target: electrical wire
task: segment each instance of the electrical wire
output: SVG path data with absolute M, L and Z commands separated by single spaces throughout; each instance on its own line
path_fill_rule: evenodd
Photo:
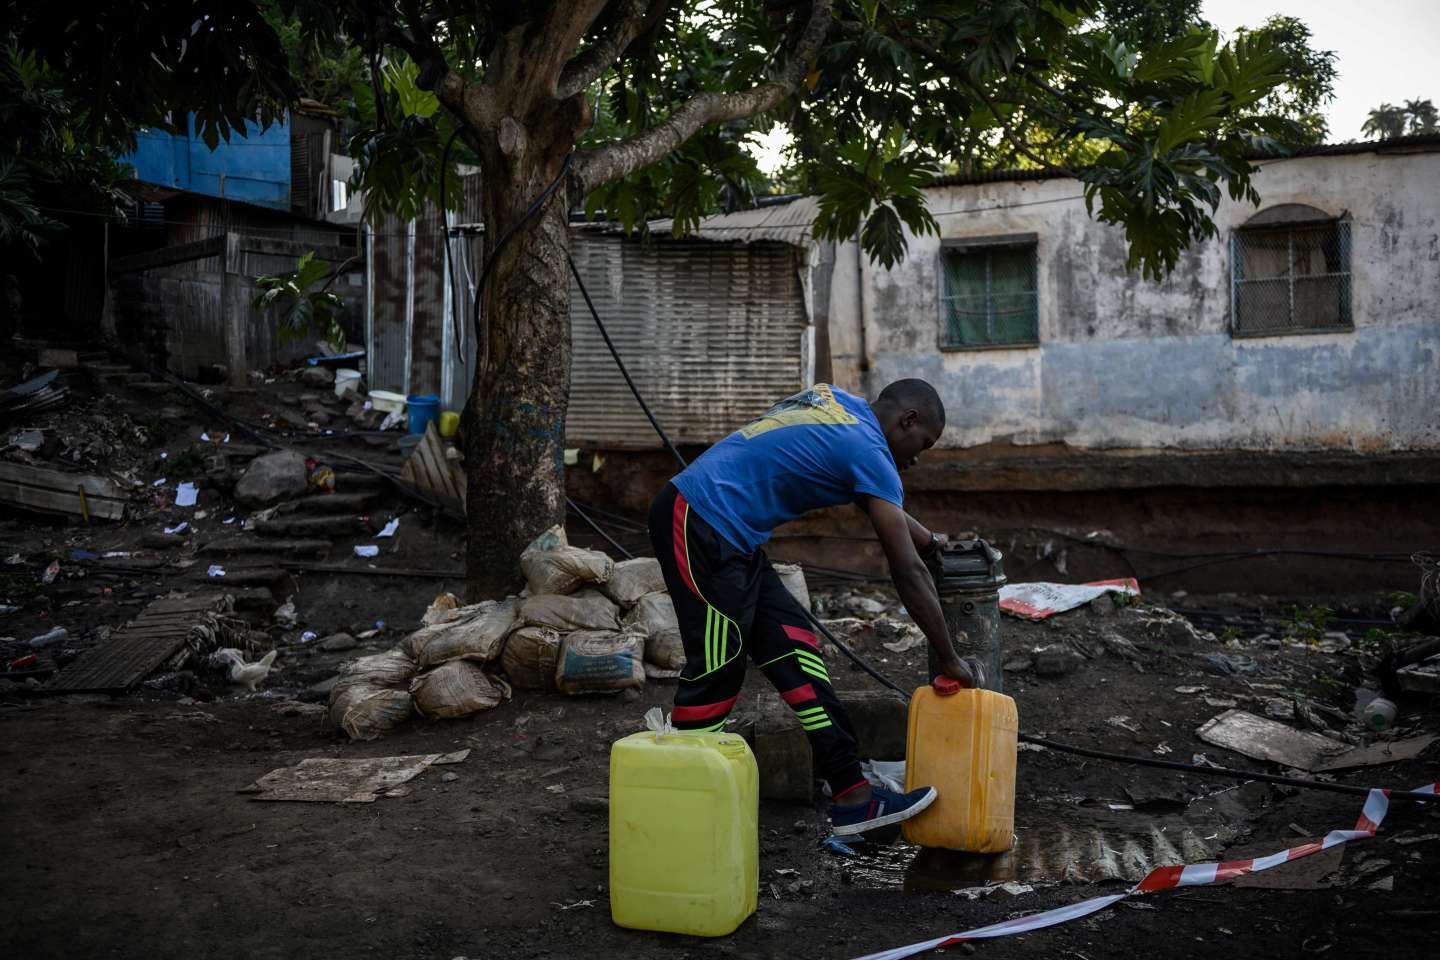
M 625 381 L 651 424 L 666 447 L 684 469 L 688 464 L 658 422 L 631 377 L 599 315 L 578 270 L 567 249 L 566 256 L 571 272 L 577 283 L 587 306 L 608 349 L 616 363 Z

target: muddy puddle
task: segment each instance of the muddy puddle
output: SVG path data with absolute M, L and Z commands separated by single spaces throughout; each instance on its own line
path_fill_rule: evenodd
M 1070 800 L 1061 798 L 1016 803 L 1016 845 L 1004 854 L 982 855 L 914 846 L 898 838 L 889 844 L 872 842 L 851 845 L 852 855 L 843 855 L 846 880 L 855 885 L 919 892 L 955 891 L 999 882 L 1050 883 L 1137 882 L 1155 867 L 1215 860 L 1228 845 L 1248 834 L 1250 822 L 1270 794 L 1264 784 L 1248 784 L 1185 804 L 1160 801 L 1138 805 L 1128 800 Z

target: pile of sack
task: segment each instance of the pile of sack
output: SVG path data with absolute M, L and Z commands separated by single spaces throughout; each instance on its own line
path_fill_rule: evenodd
M 658 561 L 646 557 L 617 562 L 602 552 L 571 546 L 558 525 L 539 537 L 520 557 L 526 587 L 521 596 L 461 607 L 453 594 L 441 594 L 426 612 L 420 628 L 387 653 L 361 658 L 349 664 L 330 694 L 329 725 L 355 739 L 373 740 L 417 712 L 429 718 L 458 717 L 496 706 L 511 696 L 511 687 L 571 694 L 612 693 L 643 686 L 647 679 L 677 678 L 686 661 L 679 626 Z M 809 610 L 808 592 L 799 566 L 776 565 L 787 586 Z

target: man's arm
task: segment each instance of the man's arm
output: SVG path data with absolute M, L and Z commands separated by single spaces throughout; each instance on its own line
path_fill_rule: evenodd
M 958 657 L 951 642 L 933 579 L 916 549 L 911 524 L 918 525 L 898 506 L 875 497 L 865 497 L 862 505 L 874 528 L 886 555 L 892 577 L 904 605 L 930 643 L 945 674 L 969 686 L 976 685 L 976 678 L 970 667 Z
M 936 535 L 907 512 L 902 511 L 908 527 L 909 534 L 917 552 L 923 557 L 946 542 L 944 535 Z

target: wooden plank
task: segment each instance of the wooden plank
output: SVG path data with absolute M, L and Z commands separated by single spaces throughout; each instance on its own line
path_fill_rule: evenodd
M 134 620 L 118 629 L 108 642 L 87 651 L 68 666 L 45 687 L 45 692 L 122 692 L 132 687 L 166 662 L 184 647 L 191 625 L 208 613 L 218 610 L 223 603 L 223 596 L 212 594 L 180 600 L 161 600 L 153 602 Z M 192 604 L 189 622 L 149 626 L 142 622 L 149 613 L 176 613 L 176 603 Z
M 140 254 L 111 259 L 107 268 L 110 277 L 167 266 L 219 255 L 224 252 L 224 236 L 218 236 L 194 242 L 176 245 Z
M 108 519 L 123 519 L 127 501 L 117 486 L 104 478 L 91 475 L 65 473 L 17 463 L 0 462 L 0 501 L 35 509 L 81 515 L 85 512 L 82 507 L 78 489 L 84 487 L 87 506 L 90 516 Z

